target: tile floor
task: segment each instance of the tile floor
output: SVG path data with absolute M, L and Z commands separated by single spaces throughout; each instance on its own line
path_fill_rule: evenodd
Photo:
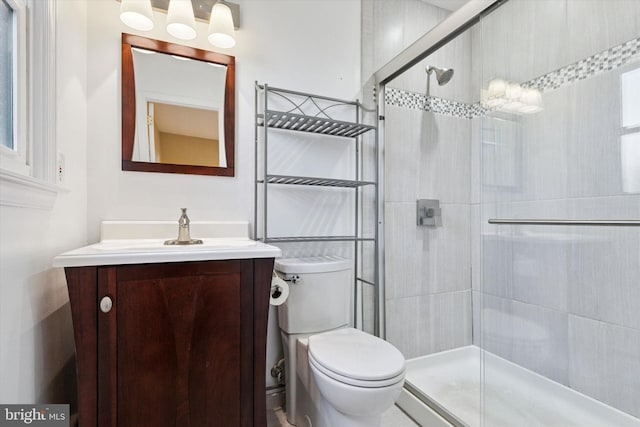
M 382 421 L 382 427 L 415 427 L 419 426 L 401 410 L 395 405 L 383 414 Z M 274 411 L 268 412 L 267 427 L 291 427 L 293 426 L 286 421 L 286 417 L 281 408 L 278 408 Z

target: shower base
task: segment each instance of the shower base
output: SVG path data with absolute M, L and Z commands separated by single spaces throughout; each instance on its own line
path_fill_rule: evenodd
M 474 346 L 467 346 L 456 349 L 408 360 L 405 386 L 397 403 L 403 410 L 421 425 L 432 427 L 506 427 L 521 426 L 596 427 L 601 426 L 640 427 L 640 420 L 533 372 Z M 485 369 L 481 372 L 481 358 Z

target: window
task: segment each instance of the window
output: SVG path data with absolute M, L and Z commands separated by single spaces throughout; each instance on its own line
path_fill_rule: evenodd
M 3 28 L 8 29 L 0 35 L 0 95 L 0 113 L 2 117 L 0 124 L 1 151 L 0 166 L 5 169 L 24 174 L 29 174 L 27 154 L 26 115 L 26 53 L 26 11 L 23 0 L 0 0 L 0 19 Z
M 0 145 L 9 149 L 13 149 L 15 145 L 13 137 L 14 133 L 13 128 L 14 103 L 13 88 L 14 76 L 13 65 L 15 61 L 13 60 L 14 50 L 13 46 L 14 34 L 13 28 L 14 14 L 13 9 L 9 6 L 5 0 L 0 0 L 0 27 L 4 29 L 10 29 L 10 31 L 0 31 Z
M 640 67 L 621 74 L 622 125 L 621 146 L 621 158 L 622 190 L 626 193 L 640 193 L 640 99 L 638 95 L 640 92 Z

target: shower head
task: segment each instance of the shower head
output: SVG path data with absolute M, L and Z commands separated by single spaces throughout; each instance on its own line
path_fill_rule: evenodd
M 433 66 L 429 66 L 425 68 L 429 77 L 432 72 L 435 72 L 436 78 L 439 85 L 442 86 L 448 83 L 453 76 L 455 70 L 451 69 L 444 69 L 437 67 Z

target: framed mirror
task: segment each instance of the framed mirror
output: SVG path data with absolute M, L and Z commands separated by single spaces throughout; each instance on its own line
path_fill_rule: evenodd
M 122 34 L 122 170 L 152 172 L 229 176 L 234 176 L 235 100 L 235 58 L 231 56 L 128 34 Z

